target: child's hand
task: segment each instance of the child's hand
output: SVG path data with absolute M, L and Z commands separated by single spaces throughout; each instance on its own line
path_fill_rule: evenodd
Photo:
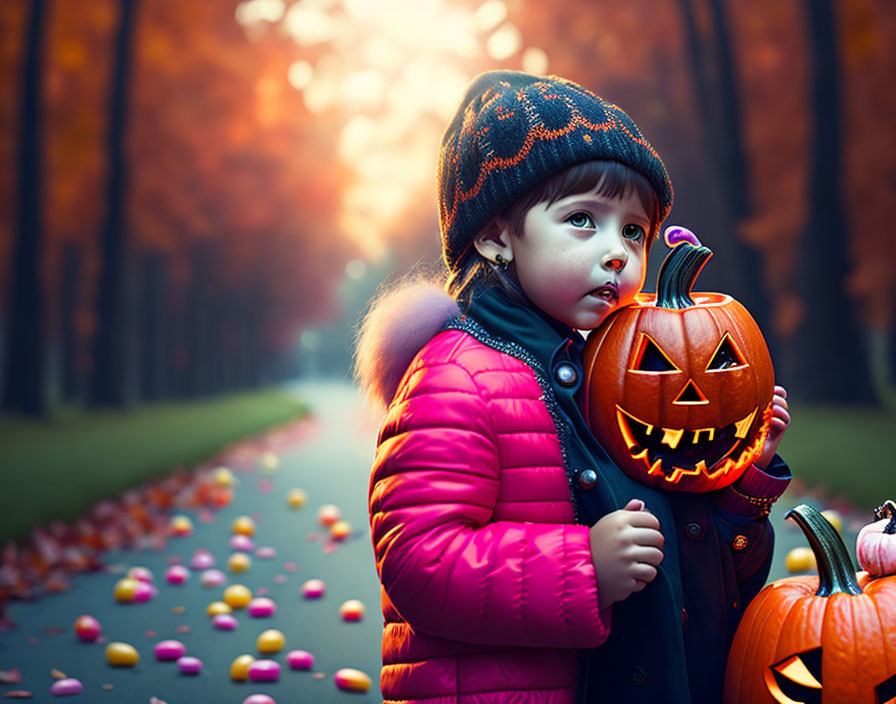
M 623 509 L 608 514 L 599 520 L 590 530 L 591 553 L 597 579 L 599 606 L 603 609 L 628 597 L 631 593 L 642 590 L 657 574 L 656 566 L 663 560 L 662 549 L 664 542 L 658 519 L 648 511 L 644 510 L 644 502 L 633 498 Z
M 787 410 L 788 406 L 786 399 L 788 393 L 784 387 L 776 385 L 774 388 L 772 417 L 768 434 L 761 454 L 754 464 L 761 469 L 766 469 L 773 458 L 786 430 L 790 423 L 791 418 Z

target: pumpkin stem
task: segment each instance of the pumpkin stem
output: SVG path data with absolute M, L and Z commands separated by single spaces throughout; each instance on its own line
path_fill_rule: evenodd
M 785 514 L 785 519 L 793 519 L 805 535 L 816 558 L 819 576 L 819 586 L 816 596 L 830 596 L 836 593 L 845 593 L 855 595 L 861 594 L 862 590 L 856 579 L 854 567 L 841 536 L 825 517 L 812 507 L 806 504 L 801 504 Z
M 896 503 L 892 500 L 887 500 L 880 506 L 874 510 L 874 514 L 875 520 L 881 520 L 889 516 L 890 520 L 883 530 L 885 534 L 892 534 L 896 533 Z
M 682 309 L 695 305 L 690 294 L 696 279 L 703 267 L 712 255 L 712 251 L 704 246 L 695 246 L 687 242 L 682 242 L 669 253 L 662 264 L 657 281 L 657 296 L 656 303 L 657 307 L 676 309 Z

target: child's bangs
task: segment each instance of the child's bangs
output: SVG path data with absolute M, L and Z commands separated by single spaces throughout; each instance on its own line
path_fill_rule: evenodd
M 613 161 L 590 161 L 574 166 L 547 180 L 541 185 L 542 197 L 539 201 L 546 201 L 549 205 L 565 197 L 596 190 L 597 194 L 610 199 L 623 198 L 634 192 L 653 223 L 657 218 L 658 200 L 650 184 L 643 175 L 619 162 Z
M 514 233 L 521 237 L 523 230 L 523 221 L 528 210 L 536 204 L 545 202 L 549 205 L 568 196 L 594 191 L 606 198 L 624 198 L 634 191 L 651 221 L 652 229 L 656 227 L 659 216 L 659 201 L 652 187 L 642 174 L 619 162 L 602 160 L 581 163 L 547 179 L 513 204 L 505 213 Z M 648 245 L 656 233 L 650 231 Z

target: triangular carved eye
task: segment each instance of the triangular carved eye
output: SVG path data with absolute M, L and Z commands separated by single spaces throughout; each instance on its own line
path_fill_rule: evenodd
M 822 660 L 822 648 L 817 648 L 810 651 L 789 657 L 768 669 L 765 675 L 766 686 L 774 699 L 780 704 L 821 704 L 822 696 L 821 670 Z
M 681 371 L 669 358 L 652 338 L 645 333 L 641 333 L 641 338 L 631 371 L 658 373 L 664 373 Z
M 673 402 L 673 404 L 682 405 L 704 405 L 709 403 L 708 399 L 703 394 L 693 381 L 689 380 L 677 398 Z
M 747 363 L 735 344 L 731 339 L 728 333 L 726 333 L 720 343 L 712 357 L 706 371 L 718 371 L 736 368 L 746 366 Z
M 896 673 L 875 688 L 876 700 L 876 704 L 896 704 Z

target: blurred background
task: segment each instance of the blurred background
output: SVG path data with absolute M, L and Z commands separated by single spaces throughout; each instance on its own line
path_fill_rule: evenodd
M 0 5 L 0 352 L 2 494 L 10 503 L 0 537 L 22 536 L 34 522 L 73 517 L 99 497 L 207 456 L 225 442 L 315 410 L 280 387 L 285 379 L 330 377 L 349 383 L 353 327 L 380 283 L 439 261 L 435 174 L 440 136 L 471 77 L 486 69 L 503 68 L 569 77 L 624 107 L 663 156 L 677 192 L 670 222 L 690 227 L 716 254 L 699 287 L 732 293 L 754 313 L 772 350 L 779 382 L 788 387 L 797 413 L 783 449 L 798 474 L 867 509 L 892 488 L 894 412 L 896 249 L 891 225 L 896 198 L 896 6 L 886 0 L 375 0 L 4 0 Z M 647 281 L 652 282 L 662 253 L 657 246 Z

